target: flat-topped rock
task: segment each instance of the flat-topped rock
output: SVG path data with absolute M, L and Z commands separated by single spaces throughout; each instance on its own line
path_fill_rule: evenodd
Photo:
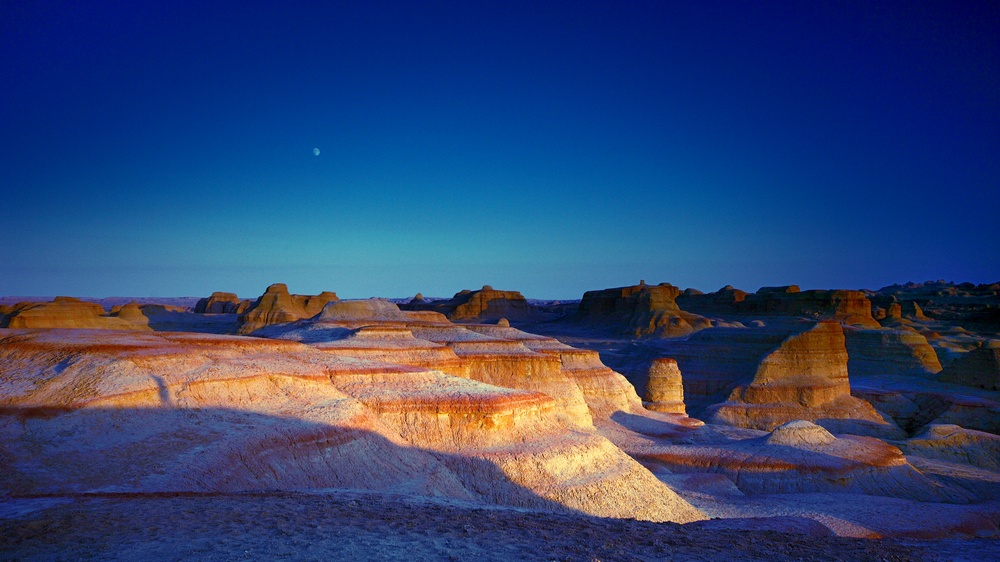
M 430 302 L 414 299 L 404 305 L 403 308 L 416 311 L 429 310 L 444 314 L 449 320 L 459 322 L 477 322 L 494 321 L 505 318 L 523 321 L 539 318 L 539 311 L 529 303 L 522 294 L 516 291 L 506 291 L 496 290 L 486 284 L 482 289 L 474 291 L 468 290 L 461 291 L 448 300 Z

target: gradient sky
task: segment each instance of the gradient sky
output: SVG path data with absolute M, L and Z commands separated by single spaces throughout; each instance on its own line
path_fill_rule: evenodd
M 1000 2 L 941 2 L 465 2 L 42 2 L 0 1 L 0 191 L 4 208 L 0 252 L 0 295 L 155 296 L 206 295 L 217 289 L 254 297 L 272 282 L 286 282 L 294 293 L 335 290 L 342 297 L 446 295 L 487 284 L 538 298 L 579 298 L 583 291 L 648 280 L 711 291 L 729 283 L 751 292 L 762 285 L 798 284 L 805 288 L 877 288 L 891 283 L 932 279 L 984 282 L 1000 281 Z

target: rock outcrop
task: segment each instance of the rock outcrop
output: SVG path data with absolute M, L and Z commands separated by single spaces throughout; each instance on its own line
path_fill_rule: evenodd
M 676 361 L 671 358 L 657 358 L 652 361 L 649 368 L 649 375 L 644 404 L 647 409 L 654 411 L 669 413 L 686 414 L 683 391 L 682 376 Z
M 886 423 L 870 404 L 852 396 L 848 375 L 848 359 L 843 328 L 835 322 L 824 321 L 789 337 L 761 360 L 751 382 L 734 389 L 726 402 L 711 406 L 708 411 L 712 420 L 746 428 L 769 430 L 792 420 L 851 420 L 890 432 L 899 430 Z
M 973 498 L 963 489 L 945 487 L 922 474 L 907 462 L 900 449 L 875 438 L 850 435 L 834 435 L 816 424 L 798 420 L 785 423 L 764 436 L 727 443 L 698 443 L 688 446 L 663 446 L 651 449 L 640 457 L 646 462 L 661 464 L 676 473 L 710 472 L 723 474 L 746 495 L 813 492 L 842 492 L 934 501 L 967 502 Z
M 200 299 L 195 306 L 194 313 L 206 313 L 210 314 L 229 313 L 237 313 L 242 301 L 235 293 L 223 292 L 213 292 L 211 296 L 207 298 Z
M 878 329 L 880 325 L 872 316 L 872 305 L 862 291 L 842 290 L 816 290 L 800 291 L 798 286 L 792 285 L 785 287 L 765 287 L 735 303 L 737 310 L 743 314 L 801 317 L 815 319 L 830 319 L 846 324 Z
M 540 313 L 518 291 L 499 291 L 486 284 L 479 291 L 463 290 L 447 300 L 428 302 L 419 295 L 401 307 L 406 310 L 418 311 L 429 310 L 444 314 L 449 320 L 457 322 L 487 322 L 505 318 L 519 321 L 536 320 Z
M 665 338 L 685 336 L 702 329 L 711 327 L 711 322 L 704 317 L 681 310 L 675 301 L 681 290 L 667 283 L 653 286 L 644 284 L 586 292 L 579 305 L 577 320 L 585 324 L 604 326 L 612 326 L 621 333 L 636 337 L 652 336 Z
M 964 353 L 961 357 L 952 361 L 940 374 L 940 380 L 953 383 L 977 387 L 989 390 L 1000 390 L 1000 340 L 989 340 L 980 347 Z
M 911 329 L 866 329 L 846 328 L 845 335 L 847 352 L 849 357 L 848 368 L 851 376 L 872 375 L 921 374 L 932 374 L 940 372 L 942 368 L 936 353 L 924 336 Z
M 123 317 L 119 314 L 107 315 L 102 307 L 95 303 L 86 302 L 70 297 L 57 297 L 51 302 L 37 302 L 19 303 L 12 307 L 3 317 L 0 327 L 17 328 L 62 328 L 116 330 L 149 330 L 148 321 L 139 310 L 137 305 L 129 305 Z
M 288 323 L 305 318 L 310 318 L 318 314 L 328 302 L 338 301 L 336 293 L 325 291 L 316 296 L 298 295 L 290 294 L 286 285 L 280 283 L 272 285 L 244 312 L 240 315 L 237 321 L 237 334 L 250 334 L 263 327 L 276 324 Z

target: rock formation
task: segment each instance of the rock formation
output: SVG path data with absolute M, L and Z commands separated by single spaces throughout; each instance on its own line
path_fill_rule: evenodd
M 788 421 L 838 419 L 851 420 L 874 426 L 884 426 L 887 432 L 893 431 L 869 403 L 852 396 L 848 377 L 848 359 L 843 330 L 839 324 L 825 320 L 789 337 L 760 361 L 752 381 L 733 390 L 726 402 L 711 406 L 708 412 L 713 420 L 741 427 L 770 430 Z
M 659 358 L 652 361 L 649 368 L 649 375 L 644 404 L 647 409 L 660 412 L 686 414 L 684 402 L 682 377 L 676 361 L 671 358 Z
M 336 293 L 325 291 L 316 296 L 296 295 L 290 295 L 286 284 L 277 283 L 268 287 L 264 294 L 257 299 L 254 304 L 239 316 L 237 323 L 237 334 L 249 334 L 261 328 L 269 325 L 293 322 L 300 319 L 313 317 L 319 313 L 328 302 L 338 301 Z
M 449 497 L 470 501 L 556 510 L 577 510 L 596 515 L 685 522 L 705 517 L 598 433 L 561 424 L 556 400 L 539 392 L 494 386 L 433 371 L 342 356 L 296 342 L 199 334 L 153 333 L 109 336 L 103 332 L 0 331 L 0 440 L 5 468 L 0 475 L 0 488 L 12 494 L 58 494 L 113 490 L 120 493 L 186 492 L 231 492 L 352 488 Z
M 965 353 L 959 358 L 953 361 L 939 374 L 942 381 L 978 387 L 990 390 L 1000 390 L 1000 340 L 989 340 L 980 347 Z
M 872 305 L 862 291 L 840 290 L 816 290 L 800 291 L 798 286 L 792 285 L 785 287 L 765 287 L 735 303 L 737 310 L 743 314 L 787 316 L 820 319 L 832 319 L 845 324 L 873 328 L 881 327 L 872 316 Z
M 661 464 L 676 473 L 695 472 L 713 472 L 725 475 L 746 495 L 815 492 L 843 492 L 937 501 L 968 502 L 971 498 L 966 490 L 945 487 L 923 475 L 910 464 L 898 448 L 874 438 L 849 435 L 835 436 L 822 427 L 807 421 L 791 421 L 777 427 L 768 435 L 724 444 L 717 442 L 696 443 L 690 446 L 659 446 L 638 455 L 646 462 Z
M 920 374 L 937 374 L 942 368 L 936 353 L 924 336 L 911 329 L 866 329 L 846 328 L 845 332 L 846 346 L 849 359 L 848 367 L 851 376 L 870 375 Z
M 651 336 L 668 338 L 688 335 L 696 331 L 711 327 L 711 322 L 704 317 L 681 310 L 675 300 L 680 293 L 678 288 L 666 283 L 654 286 L 643 284 L 639 285 L 586 292 L 580 304 L 577 318 L 580 322 L 591 325 L 613 326 L 622 333 L 637 337 Z
M 57 297 L 51 302 L 37 302 L 19 303 L 11 308 L 3 317 L 3 321 L 0 327 L 17 328 L 66 328 L 116 330 L 149 330 L 146 320 L 136 306 L 130 306 L 126 311 L 124 316 L 106 315 L 104 309 L 98 304 L 86 302 L 70 297 Z
M 448 300 L 428 302 L 419 295 L 403 306 L 404 309 L 416 311 L 429 310 L 442 313 L 450 320 L 458 322 L 478 322 L 495 321 L 502 318 L 524 321 L 538 318 L 538 312 L 518 291 L 499 291 L 486 284 L 478 291 L 465 290 L 461 291 Z
M 194 312 L 214 314 L 223 313 L 237 313 L 241 303 L 241 301 L 235 293 L 221 292 L 213 292 L 211 296 L 207 298 L 200 299 L 194 308 Z

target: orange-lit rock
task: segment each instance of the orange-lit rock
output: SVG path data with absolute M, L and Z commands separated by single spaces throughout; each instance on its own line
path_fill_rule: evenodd
M 806 330 L 788 337 L 780 345 L 761 360 L 751 382 L 736 388 L 726 402 L 709 407 L 711 419 L 741 427 L 769 430 L 789 421 L 833 419 L 852 420 L 869 424 L 884 425 L 887 432 L 892 430 L 869 403 L 851 396 L 847 365 L 848 359 L 843 330 L 839 324 L 827 321 L 818 323 Z
M 649 376 L 644 405 L 649 410 L 669 413 L 686 414 L 684 402 L 682 376 L 676 361 L 671 358 L 657 358 L 652 361 L 649 368 Z
M 119 330 L 150 330 L 137 306 L 126 311 L 125 317 L 106 315 L 104 309 L 99 304 L 86 302 L 70 297 L 57 297 L 51 302 L 29 303 L 20 303 L 12 307 L 3 318 L 3 327 L 16 328 L 65 328 Z
M 292 322 L 317 315 L 327 303 L 339 300 L 334 292 L 324 292 L 316 296 L 296 295 L 291 295 L 286 285 L 278 283 L 272 285 L 244 312 L 240 315 L 237 325 L 237 332 L 241 334 L 249 334 L 265 326 Z
M 667 337 L 684 336 L 701 329 L 711 327 L 711 322 L 704 317 L 681 310 L 674 299 L 681 293 L 678 288 L 666 283 L 654 286 L 643 284 L 632 286 L 585 292 L 579 307 L 578 317 L 580 322 L 593 325 L 611 326 L 620 331 L 636 337 L 648 336 Z

